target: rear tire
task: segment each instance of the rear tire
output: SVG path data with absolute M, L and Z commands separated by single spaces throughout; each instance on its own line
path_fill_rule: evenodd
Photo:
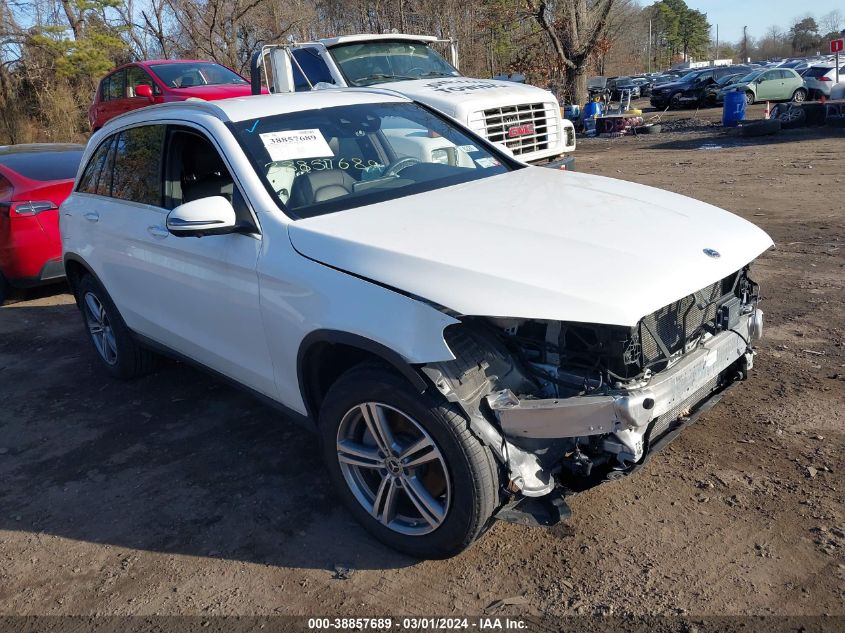
M 9 287 L 9 285 L 4 275 L 0 272 L 0 305 L 1 307 L 6 298 Z
M 77 301 L 92 345 L 102 367 L 115 378 L 130 379 L 150 373 L 154 369 L 156 358 L 155 354 L 142 346 L 135 340 L 108 294 L 99 282 L 90 274 L 82 277 L 77 286 Z
M 802 103 L 806 100 L 807 96 L 807 91 L 803 88 L 797 88 L 793 95 L 792 101 L 798 103 Z
M 682 105 L 681 103 L 682 93 L 679 92 L 672 95 L 669 100 L 669 109 L 673 110 L 677 109 L 681 109 Z
M 753 92 L 747 91 L 745 94 L 746 104 L 749 105 L 753 105 L 755 101 L 755 96 Z
M 332 385 L 320 409 L 319 428 L 324 458 L 333 484 L 349 510 L 363 527 L 388 546 L 417 558 L 447 558 L 460 553 L 476 540 L 487 527 L 498 504 L 499 474 L 493 454 L 470 431 L 468 421 L 458 409 L 431 390 L 420 394 L 404 378 L 378 365 L 362 364 L 348 371 Z M 424 456 L 429 458 L 423 463 L 413 466 Z M 377 438 L 382 428 L 388 432 Z M 411 451 L 416 444 L 424 447 Z

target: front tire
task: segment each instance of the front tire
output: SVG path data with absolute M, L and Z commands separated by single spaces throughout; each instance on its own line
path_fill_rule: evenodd
M 753 92 L 747 91 L 745 94 L 746 104 L 750 106 L 751 105 L 753 105 L 755 101 L 755 96 Z
M 102 367 L 115 378 L 129 379 L 145 375 L 154 369 L 155 355 L 149 350 L 141 346 L 133 337 L 108 294 L 99 282 L 90 273 L 82 278 L 77 287 L 77 300 L 90 340 Z
M 324 458 L 333 484 L 352 514 L 365 528 L 386 545 L 417 558 L 447 558 L 464 550 L 485 530 L 498 503 L 499 476 L 496 463 L 489 449 L 473 435 L 465 418 L 457 409 L 431 390 L 420 394 L 403 378 L 380 366 L 365 364 L 349 370 L 330 389 L 320 409 L 319 428 Z
M 807 96 L 807 91 L 803 88 L 797 88 L 793 95 L 792 101 L 798 103 L 802 103 L 806 100 Z

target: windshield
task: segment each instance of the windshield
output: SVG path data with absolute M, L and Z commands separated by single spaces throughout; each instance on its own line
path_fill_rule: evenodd
M 757 77 L 761 75 L 765 71 L 761 71 L 753 71 L 739 78 L 735 78 L 731 83 L 747 83 L 753 81 Z
M 384 201 L 469 181 L 489 177 L 509 171 L 506 158 L 491 151 L 440 116 L 412 103 L 383 103 L 340 106 L 279 115 L 229 124 L 266 187 L 281 208 L 298 218 L 311 217 Z
M 727 75 L 717 80 L 716 82 L 719 86 L 723 86 L 727 85 L 740 78 L 742 74 L 738 73 L 736 74 Z
M 150 68 L 168 88 L 187 88 L 197 86 L 230 84 L 243 85 L 248 83 L 244 78 L 225 67 L 218 64 L 205 62 L 198 62 L 194 63 L 168 63 L 151 65 Z
M 344 44 L 332 47 L 330 52 L 351 86 L 368 86 L 380 83 L 402 80 L 460 76 L 459 72 L 431 47 L 422 42 L 402 41 L 373 41 Z

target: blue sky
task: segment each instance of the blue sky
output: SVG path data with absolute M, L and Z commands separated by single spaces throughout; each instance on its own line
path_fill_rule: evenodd
M 808 13 L 817 19 L 826 13 L 836 9 L 845 13 L 845 2 L 841 0 L 811 0 L 803 2 L 793 2 L 789 0 L 686 0 L 688 6 L 706 13 L 715 37 L 715 24 L 719 25 L 719 41 L 735 42 L 742 38 L 742 26 L 747 24 L 749 35 L 760 38 L 769 26 L 776 25 L 785 31 L 793 24 L 796 18 L 802 17 Z

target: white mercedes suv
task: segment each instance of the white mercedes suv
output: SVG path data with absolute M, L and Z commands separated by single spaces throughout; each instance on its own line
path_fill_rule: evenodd
M 550 526 L 567 516 L 566 496 L 637 470 L 645 460 L 748 374 L 763 323 L 749 263 L 773 244 L 763 230 L 725 211 L 666 191 L 595 176 L 526 166 L 469 130 L 422 104 L 377 90 L 343 89 L 147 107 L 114 119 L 89 140 L 73 193 L 60 209 L 65 268 L 95 350 L 109 374 L 127 379 L 152 370 L 156 351 L 189 360 L 254 392 L 319 433 L 329 475 L 353 515 L 383 542 L 418 557 L 446 557 L 466 548 L 495 519 Z

